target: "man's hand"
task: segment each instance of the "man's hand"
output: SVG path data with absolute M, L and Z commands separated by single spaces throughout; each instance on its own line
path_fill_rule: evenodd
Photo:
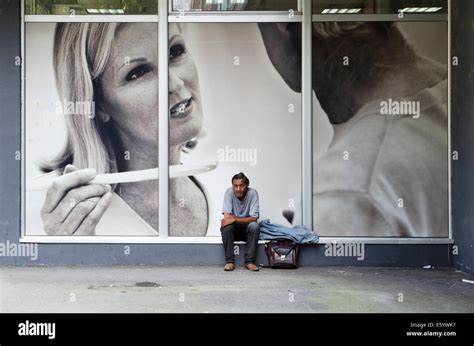
M 235 221 L 235 219 L 222 219 L 221 222 L 221 227 L 225 227 L 226 226 L 234 223 Z
M 221 227 L 224 227 L 235 222 L 236 221 L 236 217 L 232 214 L 228 213 L 225 213 L 223 219 L 221 219 Z

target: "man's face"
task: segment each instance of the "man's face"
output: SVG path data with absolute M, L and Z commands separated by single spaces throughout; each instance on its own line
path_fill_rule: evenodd
M 237 198 L 241 199 L 244 198 L 247 192 L 248 186 L 244 181 L 243 179 L 234 179 L 232 183 L 233 187 L 234 194 L 235 194 Z

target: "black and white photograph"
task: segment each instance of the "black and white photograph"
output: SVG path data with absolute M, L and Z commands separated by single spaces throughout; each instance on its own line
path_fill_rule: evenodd
M 156 23 L 31 23 L 26 27 L 28 68 L 25 126 L 26 158 L 26 226 L 28 235 L 105 235 L 152 236 L 158 234 L 158 173 L 154 171 L 158 165 L 158 58 L 157 54 L 158 28 Z M 130 175 L 117 178 L 125 183 L 116 183 L 110 174 L 126 172 Z M 87 184 L 93 180 L 107 174 L 104 183 Z
M 331 22 L 313 24 L 313 154 L 313 231 L 323 236 L 445 237 L 449 213 L 437 211 L 447 209 L 448 200 L 447 109 L 447 29 L 445 23 Z M 301 79 L 297 69 L 301 64 L 299 44 L 301 27 L 295 23 L 193 24 L 169 24 L 170 159 L 170 235 L 188 237 L 219 236 L 220 204 L 233 172 L 246 171 L 260 190 L 263 218 L 289 225 L 301 221 Z M 45 65 L 42 75 L 34 74 L 28 79 L 26 131 L 27 143 L 27 179 L 36 182 L 82 169 L 94 168 L 97 173 L 131 172 L 138 180 L 142 174 L 154 175 L 158 166 L 156 24 L 125 23 L 105 25 L 78 23 L 52 24 L 29 24 L 31 35 L 38 35 L 31 44 L 41 44 L 53 35 L 53 50 L 38 62 Z M 156 235 L 158 227 L 157 179 L 128 183 L 114 184 L 91 191 L 78 192 L 78 198 L 71 197 L 72 191 L 62 200 L 55 200 L 54 190 L 49 187 L 51 201 L 41 193 L 28 191 L 28 219 L 37 225 L 39 216 L 49 228 L 30 228 L 31 234 L 58 234 L 51 228 L 71 224 L 68 235 L 84 233 L 78 226 L 97 205 L 97 222 L 87 235 L 108 235 L 108 225 L 116 223 L 115 235 Z M 79 38 L 82 30 L 87 33 L 91 46 L 110 44 L 110 53 L 88 58 L 106 62 L 95 71 L 87 71 L 92 77 L 92 90 L 88 90 L 88 81 L 74 87 L 60 79 L 79 80 L 80 64 L 64 67 L 68 47 L 61 47 L 61 34 Z M 121 61 L 129 69 L 120 76 L 128 85 L 121 84 L 110 61 Z M 45 104 L 42 93 L 56 87 L 61 95 Z M 135 231 L 130 234 L 121 231 L 125 222 L 133 222 Z M 422 32 L 437 32 L 436 40 L 422 40 Z M 340 47 L 336 53 L 324 50 L 332 45 L 331 39 Z M 353 41 L 369 45 L 362 54 Z M 384 45 L 382 50 L 371 52 L 370 45 Z M 136 202 L 146 194 L 147 205 Z M 281 38 L 284 26 L 291 36 Z M 283 49 L 290 58 L 282 61 Z M 140 38 L 123 44 L 128 37 Z M 139 48 L 140 39 L 148 49 Z M 84 46 L 85 54 L 95 53 Z M 149 35 L 136 34 L 138 28 Z M 338 54 L 330 62 L 329 54 Z M 78 216 L 70 212 L 78 207 Z M 341 220 L 340 211 L 348 217 Z M 49 79 L 51 89 L 44 86 Z
M 314 116 L 322 115 L 332 126 L 332 137 L 325 152 L 314 150 L 313 177 L 313 227 L 320 236 L 409 237 L 448 237 L 448 211 L 448 119 L 447 24 L 442 22 L 427 23 L 415 22 L 405 23 L 395 22 L 334 22 L 330 23 L 313 23 L 313 88 L 321 108 Z M 329 131 L 316 125 L 312 128 L 314 137 L 319 138 Z
M 170 57 L 169 80 L 171 113 L 170 118 L 170 165 L 183 164 L 190 167 L 209 166 L 209 171 L 193 176 L 193 182 L 170 179 L 170 234 L 193 236 L 220 236 L 220 223 L 224 193 L 232 184 L 231 179 L 234 174 L 244 171 L 251 181 L 251 186 L 259 191 L 261 210 L 260 219 L 269 219 L 276 223 L 290 224 L 283 216 L 283 211 L 294 208 L 300 202 L 301 152 L 301 95 L 289 88 L 274 68 L 268 56 L 260 31 L 256 23 L 198 23 L 181 23 L 176 25 L 170 24 L 170 56 L 180 55 L 174 62 Z M 194 130 L 184 156 L 181 150 L 177 150 L 176 159 L 173 151 L 174 137 Z M 190 105 L 185 104 L 174 112 L 180 100 L 191 101 Z M 192 188 L 200 192 L 194 197 Z M 184 189 L 190 184 L 190 192 Z M 197 129 L 193 124 L 202 125 Z
M 0 0 L 0 301 L 0 346 L 18 344 L 252 344 L 265 345 L 334 344 L 473 345 L 474 281 L 474 184 L 474 86 L 471 75 L 474 70 L 474 1 L 459 0 Z
M 330 132 L 333 138 L 322 145 L 315 140 L 313 170 L 313 227 L 320 236 L 413 237 L 448 237 L 448 211 L 448 113 L 447 24 L 442 22 L 425 23 L 421 22 L 327 22 L 313 24 L 313 87 L 319 109 L 314 108 L 313 139 L 323 138 Z M 318 125 L 321 117 L 331 124 L 331 129 Z M 283 73 L 295 73 L 284 68 Z
M 97 185 L 93 191 L 80 189 L 95 177 L 80 176 L 92 168 L 98 175 L 127 172 L 139 179 L 142 174 L 149 178 L 152 170 L 158 168 L 156 25 L 137 23 L 102 24 L 70 23 L 52 24 L 28 24 L 31 45 L 40 45 L 53 39 L 54 59 L 46 49 L 44 59 L 34 63 L 59 70 L 32 74 L 28 81 L 26 129 L 27 149 L 27 182 L 27 218 L 29 235 L 123 235 L 152 236 L 158 234 L 158 188 L 156 179 L 132 183 L 110 184 L 111 192 Z M 243 24 L 169 24 L 169 67 L 170 121 L 169 144 L 170 180 L 170 236 L 199 237 L 203 236 L 220 237 L 221 206 L 225 190 L 231 186 L 231 178 L 235 172 L 246 171 L 260 190 L 262 201 L 262 217 L 278 222 L 287 222 L 281 213 L 299 204 L 301 165 L 301 96 L 286 85 L 271 64 L 256 23 Z M 81 40 L 85 34 L 90 48 L 78 41 L 75 55 L 81 48 L 89 59 L 105 65 L 96 67 L 97 71 L 83 70 L 81 56 L 73 56 L 60 43 L 72 45 L 71 39 Z M 87 231 L 79 228 L 93 210 L 97 210 L 97 222 Z M 45 185 L 76 171 L 80 172 L 68 175 L 75 181 L 66 181 L 62 187 L 44 189 Z M 109 52 L 94 56 L 92 48 L 109 46 Z M 92 89 L 88 90 L 91 81 L 74 76 L 81 73 L 92 79 Z M 63 96 L 53 99 L 55 84 Z M 46 92 L 51 101 L 46 105 L 44 96 Z M 82 82 L 75 87 L 69 80 Z M 41 230 L 39 216 L 46 226 Z M 70 59 L 78 59 L 74 65 L 69 64 Z M 55 225 L 62 230 L 56 233 Z

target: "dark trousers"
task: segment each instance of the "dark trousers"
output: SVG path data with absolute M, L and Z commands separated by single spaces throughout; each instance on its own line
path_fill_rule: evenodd
M 226 263 L 230 262 L 235 263 L 234 246 L 234 240 L 241 241 L 246 241 L 246 246 L 245 263 L 255 263 L 256 259 L 260 228 L 259 224 L 256 221 L 249 224 L 240 224 L 234 223 L 220 228 L 225 252 Z

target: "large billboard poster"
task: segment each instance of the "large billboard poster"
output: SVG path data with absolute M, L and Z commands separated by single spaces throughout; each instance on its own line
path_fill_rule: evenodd
M 158 167 L 157 100 L 157 24 L 90 24 L 70 23 L 70 31 L 79 30 L 74 36 L 58 38 L 58 29 L 69 24 L 38 24 L 28 23 L 26 33 L 27 68 L 25 133 L 26 153 L 26 235 L 118 235 L 141 236 L 158 235 L 158 191 L 157 180 L 110 184 L 113 178 L 97 177 L 99 182 L 107 181 L 113 191 L 109 192 L 101 184 L 86 185 L 90 180 L 83 171 L 101 164 L 94 156 L 102 153 L 96 147 L 105 147 L 106 166 L 99 166 L 98 174 L 130 172 L 134 179 Z M 170 179 L 169 185 L 170 221 L 169 235 L 184 237 L 220 236 L 221 211 L 225 190 L 231 186 L 231 177 L 238 172 L 245 172 L 261 196 L 261 217 L 288 224 L 282 211 L 295 208 L 300 202 L 301 152 L 301 95 L 288 87 L 271 64 L 256 23 L 241 24 L 169 24 L 169 77 L 170 110 L 169 145 Z M 97 215 L 95 228 L 83 231 L 80 225 L 101 201 L 104 206 Z M 91 79 L 93 96 L 90 106 L 80 98 Z M 71 40 L 77 40 L 77 49 L 56 51 L 61 44 L 72 45 Z M 89 65 L 98 63 L 90 69 L 84 69 L 84 57 Z M 44 172 L 52 163 L 56 164 L 51 172 Z M 71 96 L 58 95 L 64 88 Z M 67 82 L 59 72 L 69 73 Z M 74 219 L 74 209 L 79 209 L 78 219 Z M 72 226 L 68 228 L 67 218 L 73 218 Z M 75 155 L 91 161 L 74 160 Z M 83 130 L 81 121 L 91 126 Z M 68 113 L 73 106 L 81 109 Z M 70 176 L 73 181 L 61 182 Z
M 216 164 L 209 172 L 189 178 L 170 179 L 170 230 L 172 235 L 202 236 L 220 236 L 220 223 L 225 190 L 231 186 L 231 179 L 234 174 L 243 172 L 250 178 L 250 186 L 258 191 L 260 198 L 260 219 L 269 219 L 275 222 L 289 224 L 282 214 L 284 210 L 295 208 L 300 201 L 301 161 L 301 95 L 288 87 L 274 68 L 266 52 L 261 35 L 255 23 L 211 23 L 170 24 L 170 109 L 170 155 L 175 154 L 174 146 L 184 140 L 191 141 L 190 148 L 178 158 L 170 157 L 170 165 L 183 164 L 191 167 Z M 181 102 L 192 99 L 190 115 L 185 106 L 183 112 L 175 111 Z M 192 135 L 176 140 L 191 131 Z
M 234 174 L 244 172 L 250 179 L 250 186 L 258 191 L 260 199 L 260 218 L 288 226 L 301 223 L 302 209 L 302 145 L 313 145 L 313 229 L 319 236 L 344 237 L 448 237 L 448 203 L 447 26 L 445 22 L 327 22 L 313 23 L 313 143 L 302 143 L 301 78 L 301 23 L 169 23 L 169 236 L 174 237 L 219 237 L 224 195 Z M 158 236 L 158 194 L 158 29 L 156 23 L 28 23 L 26 27 L 25 110 L 24 125 L 26 197 L 25 235 L 61 235 Z
M 447 22 L 321 22 L 313 24 L 313 87 L 316 96 L 313 133 L 315 139 L 326 135 L 327 141 L 323 147 L 314 148 L 313 167 L 313 228 L 321 236 L 366 237 L 449 237 L 448 114 Z M 319 126 L 322 118 L 329 123 L 330 127 Z
M 26 23 L 25 109 L 24 126 L 26 197 L 26 235 L 93 236 L 158 236 L 158 185 L 156 168 L 158 164 L 158 51 L 158 25 L 154 23 Z M 142 180 L 144 174 L 150 176 L 156 175 L 155 180 Z

